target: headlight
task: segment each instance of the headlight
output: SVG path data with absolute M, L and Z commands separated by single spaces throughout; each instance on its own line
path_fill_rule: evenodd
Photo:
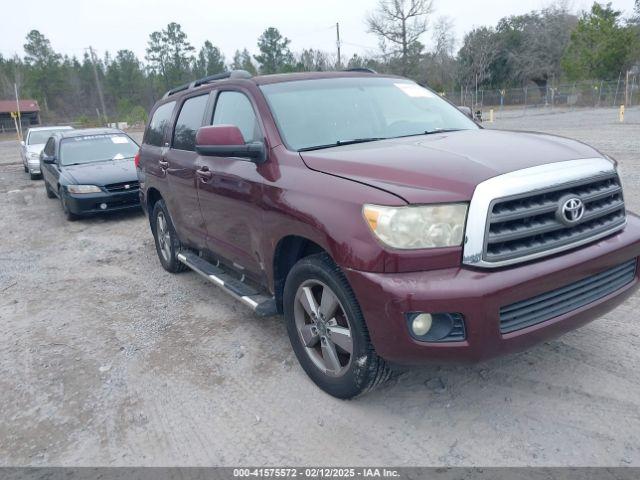
M 363 210 L 364 216 L 375 235 L 385 244 L 393 248 L 402 249 L 419 249 L 458 246 L 462 244 L 468 204 L 459 204 L 444 204 L 420 206 L 393 207 L 372 205 L 364 205 Z
M 69 192 L 75 194 L 99 193 L 102 191 L 99 187 L 92 185 L 69 185 L 66 187 Z

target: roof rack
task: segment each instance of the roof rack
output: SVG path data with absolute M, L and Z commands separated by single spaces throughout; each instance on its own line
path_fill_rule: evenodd
M 252 78 L 251 74 L 245 70 L 234 70 L 208 76 L 174 88 L 166 92 L 162 98 L 166 98 L 179 92 L 194 88 L 217 81 L 225 79 L 247 79 Z
M 378 72 L 372 69 L 364 67 L 356 67 L 352 68 L 348 68 L 343 70 L 345 72 L 358 72 L 374 74 L 378 74 Z

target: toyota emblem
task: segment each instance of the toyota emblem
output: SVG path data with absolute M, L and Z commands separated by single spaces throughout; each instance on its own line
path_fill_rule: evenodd
M 561 222 L 568 226 L 572 226 L 579 222 L 583 218 L 585 211 L 585 207 L 583 201 L 577 197 L 565 197 L 560 200 L 558 214 L 557 216 Z

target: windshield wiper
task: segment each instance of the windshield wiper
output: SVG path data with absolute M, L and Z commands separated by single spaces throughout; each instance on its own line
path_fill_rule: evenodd
M 339 140 L 334 143 L 330 144 L 320 145 L 316 146 L 306 147 L 298 149 L 298 153 L 299 152 L 324 149 L 339 146 L 351 145 L 355 144 L 371 142 L 387 139 L 389 137 L 372 137 L 368 138 L 361 138 L 349 140 Z
M 87 164 L 96 163 L 100 163 L 104 162 L 121 160 L 134 158 L 134 156 L 129 156 L 125 157 L 117 158 L 112 158 L 97 160 L 93 160 L 85 162 L 80 162 L 68 164 L 63 164 L 63 166 L 85 165 Z
M 410 134 L 394 137 L 391 138 L 403 138 L 417 136 L 430 135 L 442 133 L 461 131 L 465 129 L 449 128 L 436 128 L 438 129 L 429 130 L 418 133 Z

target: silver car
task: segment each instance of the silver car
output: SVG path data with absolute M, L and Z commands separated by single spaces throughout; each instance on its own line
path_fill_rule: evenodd
M 70 126 L 51 126 L 47 127 L 35 127 L 28 130 L 25 140 L 21 142 L 21 155 L 25 172 L 30 174 L 32 180 L 38 178 L 41 174 L 39 157 L 49 137 L 56 131 L 74 129 Z

